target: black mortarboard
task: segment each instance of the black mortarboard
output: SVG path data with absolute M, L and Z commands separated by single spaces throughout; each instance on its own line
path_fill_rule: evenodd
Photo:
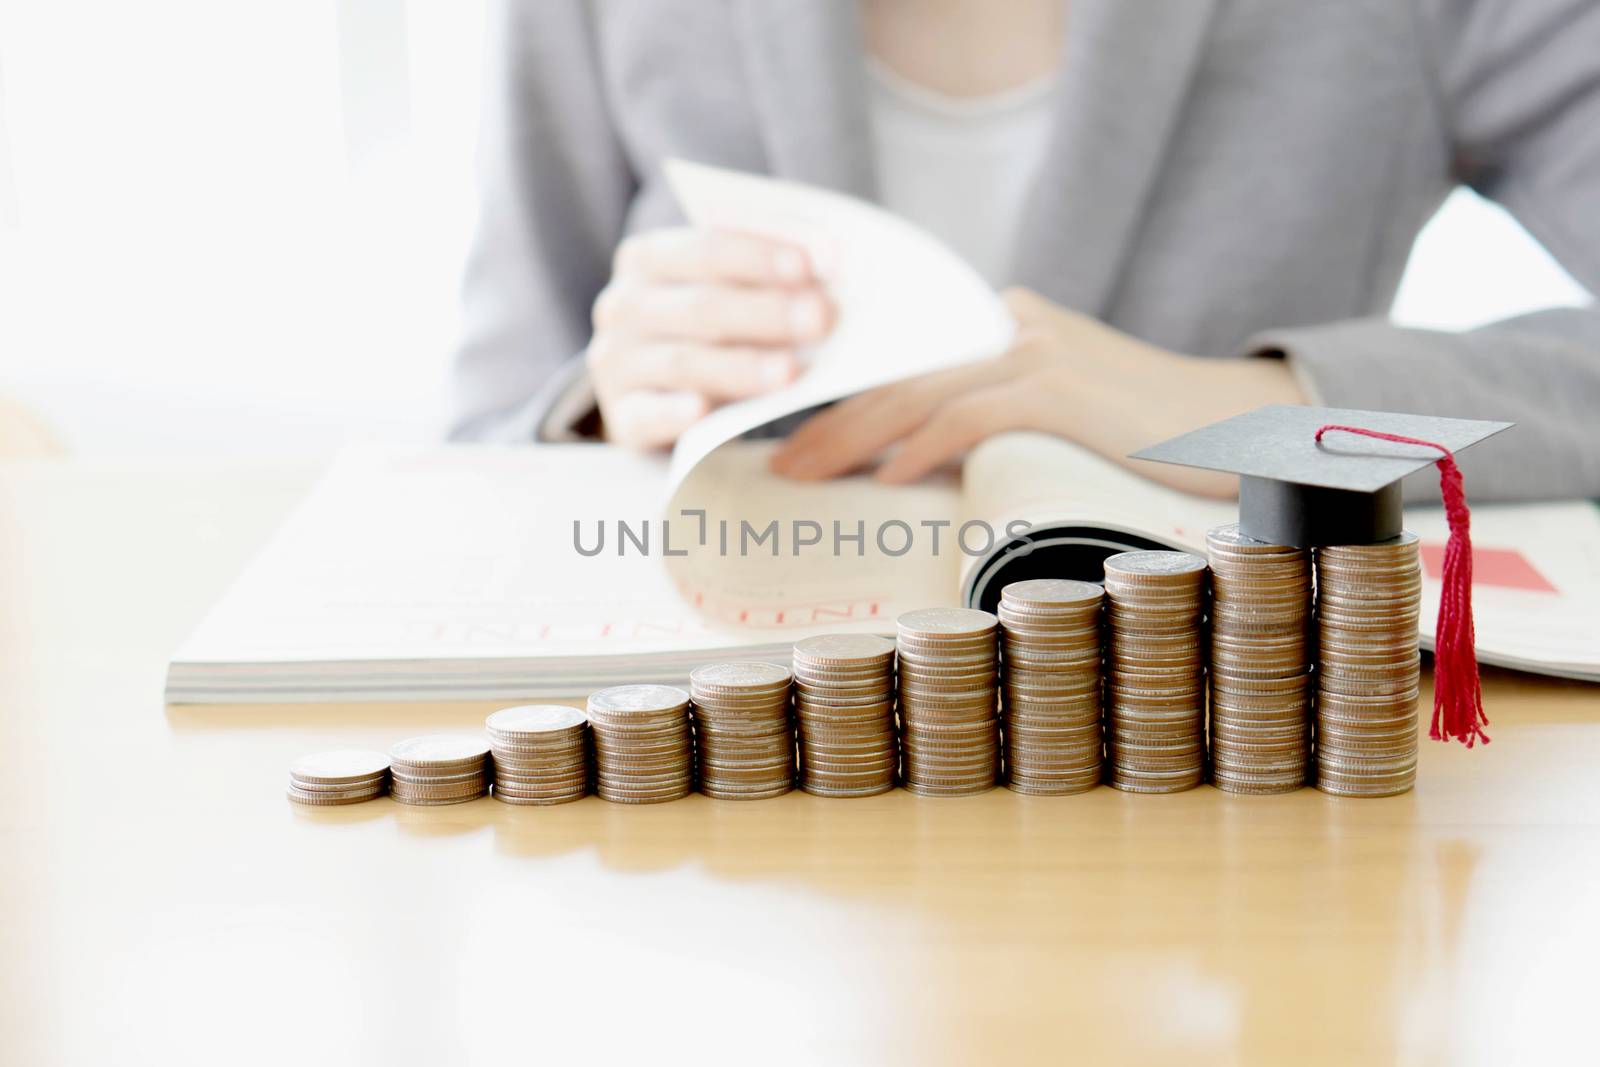
M 1235 473 L 1240 476 L 1240 527 L 1245 535 L 1270 543 L 1300 547 L 1378 542 L 1400 534 L 1402 526 L 1400 479 L 1441 459 L 1439 449 L 1331 431 L 1319 437 L 1319 430 L 1329 427 L 1352 427 L 1429 442 L 1455 453 L 1509 427 L 1513 423 L 1292 405 L 1269 405 L 1191 432 L 1131 454 L 1133 458 Z

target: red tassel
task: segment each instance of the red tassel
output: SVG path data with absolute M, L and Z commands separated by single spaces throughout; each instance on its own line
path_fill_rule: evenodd
M 1392 442 L 1430 447 L 1444 454 L 1437 462 L 1441 477 L 1441 491 L 1450 533 L 1445 553 L 1440 606 L 1436 625 L 1434 711 L 1429 737 L 1438 741 L 1459 740 L 1469 749 L 1478 742 L 1489 743 L 1484 727 L 1488 722 L 1482 703 L 1479 669 L 1475 656 L 1475 635 L 1472 611 L 1472 550 L 1470 534 L 1470 517 L 1461 473 L 1450 450 L 1434 442 L 1352 426 L 1332 424 L 1322 426 L 1315 435 L 1319 444 L 1325 432 L 1341 431 Z

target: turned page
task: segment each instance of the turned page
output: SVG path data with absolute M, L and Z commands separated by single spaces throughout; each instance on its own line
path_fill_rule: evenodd
M 760 629 L 893 632 L 894 617 L 904 610 L 955 604 L 961 563 L 953 532 L 960 524 L 961 494 L 954 478 L 936 478 L 915 486 L 888 487 L 864 475 L 821 482 L 800 482 L 773 475 L 766 467 L 776 443 L 736 441 L 715 451 L 680 485 L 666 514 L 673 528 L 674 555 L 663 559 L 674 584 L 689 603 L 718 624 Z
M 792 243 L 807 250 L 835 308 L 835 320 L 829 336 L 801 352 L 803 373 L 786 388 L 719 407 L 686 431 L 673 450 L 669 483 L 675 488 L 697 464 L 726 442 L 790 414 L 907 377 L 997 355 L 1010 345 L 1016 324 L 996 294 L 970 265 L 926 231 L 872 204 L 826 189 L 669 159 L 664 173 L 689 220 L 697 226 L 742 231 Z

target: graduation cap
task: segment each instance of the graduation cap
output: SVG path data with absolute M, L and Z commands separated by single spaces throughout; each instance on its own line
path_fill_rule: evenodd
M 1133 458 L 1234 473 L 1240 475 L 1240 527 L 1247 536 L 1270 543 L 1298 547 L 1374 543 L 1398 536 L 1402 527 L 1400 479 L 1439 461 L 1441 452 L 1455 453 L 1509 427 L 1512 423 L 1289 405 L 1270 405 L 1190 432 L 1131 454 Z M 1374 434 L 1342 432 L 1339 427 L 1353 427 Z
M 1467 744 L 1487 739 L 1475 656 L 1472 618 L 1470 517 L 1454 453 L 1510 427 L 1512 423 L 1291 405 L 1270 405 L 1191 432 L 1131 454 L 1133 458 L 1235 473 L 1240 476 L 1240 528 L 1245 535 L 1270 543 L 1300 547 L 1378 543 L 1399 535 L 1402 527 L 1401 478 L 1437 463 L 1450 530 L 1435 641 L 1435 712 L 1431 735 L 1436 739 L 1458 738 Z

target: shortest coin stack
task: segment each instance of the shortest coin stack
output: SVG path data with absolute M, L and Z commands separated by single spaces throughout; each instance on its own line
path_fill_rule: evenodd
M 791 672 L 779 664 L 756 662 L 716 664 L 697 668 L 690 674 L 700 791 L 713 798 L 754 800 L 779 796 L 792 790 L 795 771 L 794 731 L 791 716 Z
M 802 639 L 794 645 L 793 657 L 801 767 L 801 786 L 806 792 L 825 797 L 854 797 L 874 795 L 893 789 L 899 758 L 895 721 L 894 643 L 873 635 L 831 634 Z
M 392 796 L 398 802 L 415 805 L 444 805 L 466 802 L 485 796 L 489 789 L 489 746 L 479 738 L 468 735 L 426 735 L 397 742 L 391 750 Z
M 312 754 L 298 759 L 289 766 L 288 799 L 300 804 L 322 806 L 354 804 L 382 796 L 388 789 L 390 759 L 379 751 L 344 749 Z
M 588 713 L 595 755 L 597 795 L 610 802 L 641 804 L 665 802 L 686 797 L 693 787 L 693 749 L 688 692 L 673 686 L 644 684 L 615 686 L 597 691 L 588 697 Z
M 1086 791 L 1098 785 L 1102 774 L 1101 657 L 1100 627 L 1103 592 L 1099 585 L 1063 579 L 1035 579 L 1005 585 L 997 611 L 1002 627 L 1004 671 L 1004 747 L 1007 785 L 1018 793 L 1060 795 Z
M 503 709 L 490 715 L 486 721 L 493 754 L 495 799 L 519 805 L 547 805 L 581 799 L 588 791 L 587 718 L 583 711 L 563 705 L 528 705 Z

